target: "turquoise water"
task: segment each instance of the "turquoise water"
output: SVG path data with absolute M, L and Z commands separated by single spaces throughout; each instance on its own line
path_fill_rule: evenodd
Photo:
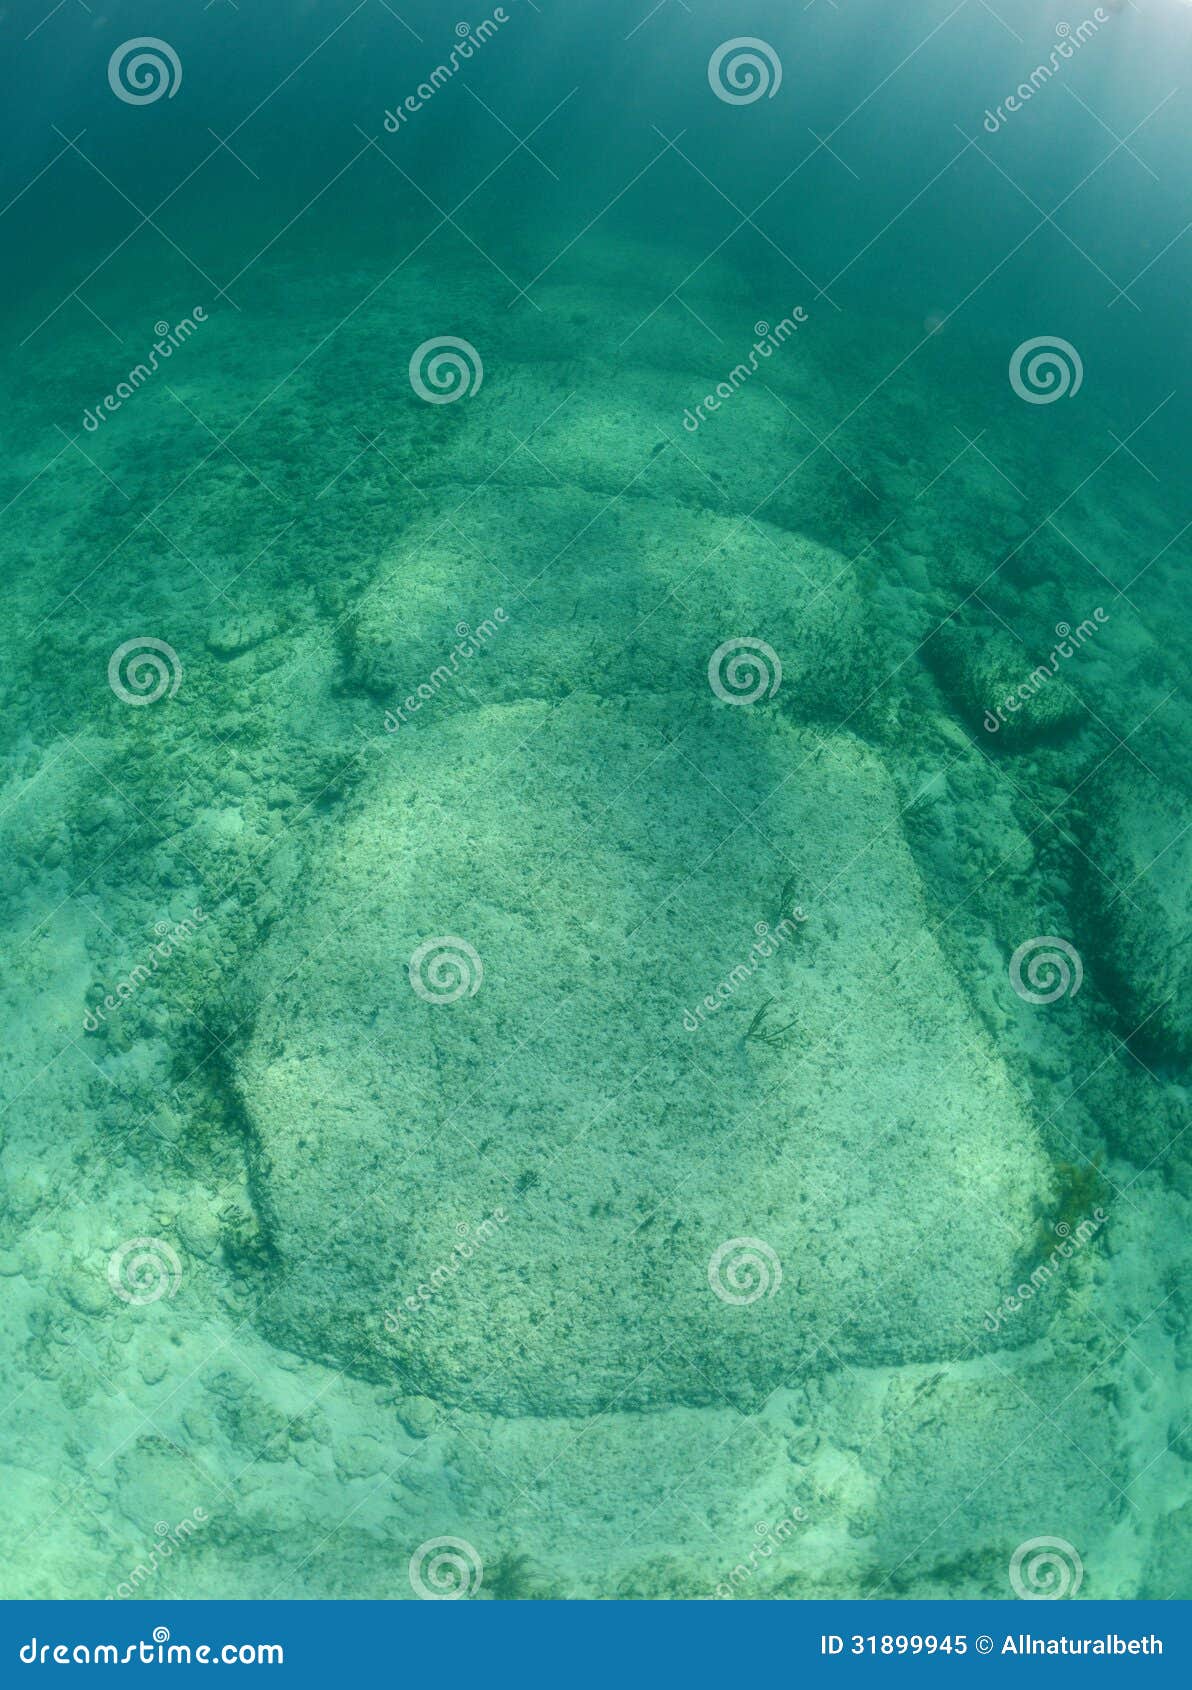
M 1185 1596 L 1188 1534 L 1188 1015 L 1188 93 L 1192 7 L 923 0 L 904 18 L 872 4 L 516 0 L 470 17 L 425 2 L 5 9 L 4 616 L 2 1233 L 4 1596 L 681 1598 Z

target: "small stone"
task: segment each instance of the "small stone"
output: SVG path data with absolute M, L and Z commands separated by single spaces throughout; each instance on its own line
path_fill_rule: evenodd
M 120 818 L 121 812 L 120 806 L 112 796 L 105 795 L 91 800 L 82 807 L 78 815 L 77 822 L 79 830 L 86 835 L 90 835 L 107 826 L 115 824 Z
M 400 1398 L 396 1406 L 397 1416 L 410 1436 L 419 1439 L 426 1438 L 432 1432 L 437 1415 L 437 1405 L 426 1396 L 417 1395 Z
M 256 647 L 276 631 L 276 621 L 269 615 L 258 613 L 231 616 L 214 625 L 208 632 L 207 641 L 208 648 L 219 657 L 230 658 Z
M 199 1443 L 209 1445 L 214 1441 L 217 1435 L 216 1425 L 212 1417 L 205 1409 L 196 1407 L 187 1410 L 183 1417 L 183 1424 L 189 1436 Z
M 808 1425 L 795 1428 L 789 1439 L 789 1446 L 796 1461 L 805 1462 L 810 1460 L 818 1448 L 821 1440 L 818 1431 Z
M 77 1411 L 88 1401 L 94 1387 L 94 1381 L 88 1377 L 83 1370 L 68 1371 L 64 1370 L 59 1379 L 59 1390 L 64 1405 L 68 1410 Z
M 142 1355 L 139 1362 L 139 1370 L 144 1383 L 151 1386 L 160 1382 L 167 1372 L 167 1365 L 165 1357 L 158 1351 L 154 1351 Z
M 200 1258 L 208 1259 L 215 1255 L 219 1248 L 221 1235 L 218 1217 L 211 1210 L 196 1208 L 179 1214 L 176 1222 L 178 1234 L 187 1251 Z
M 68 1280 L 65 1289 L 67 1300 L 80 1312 L 93 1316 L 111 1311 L 112 1299 L 110 1290 L 105 1279 L 81 1270 Z
M 384 1459 L 382 1447 L 376 1439 L 365 1435 L 349 1437 L 334 1449 L 333 1453 L 338 1471 L 345 1478 L 369 1478 L 384 1469 Z

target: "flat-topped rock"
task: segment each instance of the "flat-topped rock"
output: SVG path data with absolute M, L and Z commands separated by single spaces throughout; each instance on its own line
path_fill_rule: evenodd
M 304 900 L 262 956 L 256 1033 L 239 1061 L 239 1083 L 256 1142 L 255 1189 L 275 1265 L 261 1279 L 260 1321 L 278 1343 L 412 1393 L 504 1413 L 563 1414 L 674 1403 L 753 1402 L 810 1369 L 959 1356 L 982 1342 L 984 1311 L 1015 1285 L 1046 1189 L 1046 1165 L 1009 1082 L 932 937 L 891 785 L 877 757 L 848 735 L 826 741 L 785 724 L 773 707 L 585 697 L 459 711 L 393 740 L 372 792 L 316 863 Z
M 433 713 L 495 700 L 555 699 L 578 689 L 608 696 L 688 689 L 702 702 L 709 696 L 708 662 L 726 640 L 763 640 L 779 659 L 781 703 L 796 716 L 841 724 L 891 668 L 848 560 L 823 546 L 755 519 L 720 515 L 659 497 L 615 500 L 572 488 L 514 489 L 489 487 L 436 499 L 398 538 L 349 624 L 348 666 L 351 679 L 395 712 L 395 721 L 433 715 L 420 685 L 433 696 Z

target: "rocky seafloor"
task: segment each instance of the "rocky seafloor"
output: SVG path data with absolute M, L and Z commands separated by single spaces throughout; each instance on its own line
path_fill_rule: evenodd
M 686 258 L 610 238 L 560 262 L 516 310 L 467 248 L 389 274 L 282 263 L 247 281 L 116 415 L 69 447 L 48 423 L 95 401 L 96 326 L 65 319 L 36 392 L 14 388 L 8 411 L 3 795 L 4 1079 L 2 1228 L 5 1596 L 416 1596 L 410 1560 L 431 1539 L 462 1539 L 491 1596 L 1004 1596 L 1018 1546 L 1057 1537 L 1078 1551 L 1086 1597 L 1182 1595 L 1192 1532 L 1188 1426 L 1187 777 L 1179 753 L 1190 704 L 1178 582 L 1190 549 L 1162 487 L 1105 445 L 1098 399 L 1032 410 L 1006 384 L 1003 351 L 900 320 L 812 318 L 694 429 L 683 420 L 755 341 L 759 285 L 713 263 L 660 309 Z M 410 384 L 414 350 L 451 332 L 482 354 L 484 380 L 456 403 L 430 404 Z M 166 644 L 163 695 L 145 704 L 112 654 L 145 638 Z M 759 696 L 743 707 L 711 660 L 744 640 Z M 1037 939 L 1063 939 L 1059 960 L 1015 990 L 1014 954 Z M 446 937 L 454 976 L 410 974 L 419 947 Z M 997 729 L 987 717 L 1060 648 L 1059 660 Z M 731 1243 L 747 1245 L 725 1298 L 710 1266 Z

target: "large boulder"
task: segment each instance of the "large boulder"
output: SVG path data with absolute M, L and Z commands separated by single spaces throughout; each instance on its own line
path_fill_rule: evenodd
M 890 782 L 876 757 L 849 735 L 826 740 L 787 725 L 772 705 L 725 705 L 707 698 L 608 700 L 590 694 L 444 714 L 392 737 L 371 796 L 330 839 L 301 906 L 263 955 L 256 1031 L 239 1060 L 239 1086 L 255 1142 L 254 1186 L 272 1264 L 263 1270 L 259 1316 L 275 1342 L 405 1391 L 507 1413 L 561 1414 L 675 1403 L 753 1402 L 809 1368 L 945 1358 L 982 1342 L 984 1312 L 1016 1284 L 1048 1178 L 1033 1130 L 932 935 Z
M 1089 855 L 1098 870 L 1089 877 L 1100 926 L 1104 956 L 1126 1030 L 1141 1048 L 1179 1066 L 1192 1057 L 1192 887 L 1192 805 L 1183 786 L 1120 753 L 1088 806 L 1090 819 Z
M 706 690 L 709 661 L 726 640 L 763 640 L 777 656 L 782 704 L 796 714 L 839 724 L 860 706 L 889 668 L 851 567 L 837 552 L 758 520 L 692 509 L 661 496 L 616 500 L 570 487 L 521 490 L 490 487 L 434 500 L 380 561 L 375 584 L 361 599 L 346 630 L 350 680 L 385 703 L 394 729 L 408 717 L 436 713 L 485 701 L 559 697 L 578 688 L 611 696 L 686 688 Z
M 1078 696 L 1059 671 L 1065 649 L 1071 656 L 1076 647 L 1054 645 L 1043 658 L 995 627 L 971 626 L 948 620 L 927 641 L 926 652 L 934 670 L 968 728 L 984 746 L 1020 750 L 1037 742 L 1056 738 L 1092 719 Z

